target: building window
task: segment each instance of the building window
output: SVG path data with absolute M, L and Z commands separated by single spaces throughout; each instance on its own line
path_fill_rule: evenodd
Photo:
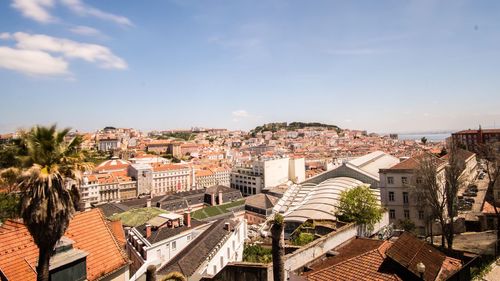
M 394 197 L 394 192 L 389 192 L 389 201 L 394 201 L 395 200 Z
M 222 255 L 220 258 L 220 265 L 222 269 L 224 266 L 224 258 Z
M 393 177 L 389 177 L 387 178 L 388 184 L 393 184 L 394 182 L 394 178 Z
M 404 204 L 408 204 L 409 202 L 408 192 L 403 192 L 403 202 Z
M 408 182 L 408 178 L 407 177 L 403 177 L 401 178 L 402 184 L 407 184 Z
M 217 265 L 214 265 L 213 268 L 214 274 L 213 272 L 214 276 L 217 272 Z
M 395 217 L 395 210 L 394 209 L 390 209 L 389 211 L 389 215 L 390 219 L 395 219 L 396 215 Z
M 227 257 L 229 261 L 230 258 L 230 249 L 228 246 L 227 251 Z
M 176 250 L 176 241 L 173 241 L 172 244 L 172 250 Z
M 191 234 L 187 235 L 187 241 L 190 241 L 191 239 Z
M 405 219 L 409 219 L 410 218 L 410 214 L 409 210 L 404 210 L 404 217 Z
M 419 184 L 423 183 L 422 182 L 422 178 L 420 177 L 419 177 L 416 179 L 416 183 Z
M 419 212 L 418 210 L 418 216 L 420 220 L 423 220 L 424 218 L 424 211 L 420 210 Z

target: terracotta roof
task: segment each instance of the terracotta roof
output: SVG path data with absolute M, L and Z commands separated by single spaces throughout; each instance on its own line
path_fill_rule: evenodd
M 406 268 L 417 276 L 419 276 L 416 265 L 421 261 L 426 267 L 424 279 L 427 280 L 435 280 L 440 270 L 443 263 L 447 256 L 429 244 L 417 238 L 413 235 L 407 232 L 404 232 L 387 252 L 386 251 L 387 256 L 402 266 Z
M 158 171 L 163 171 L 178 170 L 182 170 L 187 169 L 189 168 L 185 165 L 182 165 L 168 164 L 154 163 L 153 165 L 152 163 L 153 171 L 157 172 Z
M 128 259 L 115 239 L 104 217 L 98 209 L 94 209 L 86 212 L 79 213 L 71 220 L 65 236 L 74 241 L 73 247 L 88 252 L 87 261 L 87 280 L 97 280 L 103 276 L 116 271 L 124 266 L 128 265 Z M 0 237 L 0 268 L 9 280 L 36 280 L 35 268 L 38 258 L 38 249 L 33 240 L 26 227 L 20 226 L 13 229 L 4 228 L 7 224 L 0 228 L 5 230 Z
M 112 233 L 120 246 L 123 248 L 125 247 L 126 241 L 125 234 L 121 220 L 118 220 L 114 221 L 108 221 L 109 226 Z
M 419 155 L 409 158 L 387 169 L 381 169 L 381 171 L 405 171 L 414 170 L 418 169 L 421 159 L 427 155 L 433 159 L 437 161 L 437 165 L 441 165 L 445 163 L 445 161 L 431 154 L 419 154 Z
M 107 160 L 99 164 L 95 169 L 97 171 L 109 171 L 122 170 L 126 170 L 131 164 L 131 163 L 125 160 L 119 159 L 110 159 L 112 160 Z
M 383 281 L 388 280 L 403 280 L 394 273 L 382 271 L 382 265 L 385 259 L 385 252 L 390 242 L 387 241 L 383 242 L 381 240 L 380 246 L 347 259 L 339 261 L 339 262 L 319 270 L 314 270 L 306 274 L 305 276 L 307 280 L 319 281 L 334 280 L 350 280 L 379 280 Z M 350 243 L 363 243 L 362 239 L 356 239 Z

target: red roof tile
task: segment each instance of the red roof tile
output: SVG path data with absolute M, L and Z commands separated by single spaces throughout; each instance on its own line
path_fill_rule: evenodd
M 65 235 L 67 237 L 74 241 L 73 246 L 88 253 L 87 260 L 87 280 L 96 280 L 104 275 L 109 274 L 119 269 L 128 264 L 128 260 L 125 253 L 121 249 L 114 237 L 103 216 L 99 209 L 94 209 L 89 211 L 76 214 L 70 223 Z M 12 221 L 1 226 L 0 229 L 4 231 L 0 237 L 0 268 L 5 275 L 10 280 L 36 280 L 36 274 L 35 269 L 38 258 L 38 249 L 27 229 L 24 225 L 9 230 L 9 223 L 12 228 Z

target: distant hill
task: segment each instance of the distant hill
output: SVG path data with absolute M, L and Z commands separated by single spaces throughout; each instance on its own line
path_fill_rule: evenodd
M 290 131 L 312 127 L 326 128 L 330 130 L 334 130 L 340 133 L 341 129 L 335 125 L 330 125 L 317 122 L 293 122 L 289 123 L 285 122 L 278 122 L 276 123 L 270 123 L 259 126 L 250 131 L 253 134 L 266 131 L 270 131 L 275 132 L 279 130 L 284 129 Z

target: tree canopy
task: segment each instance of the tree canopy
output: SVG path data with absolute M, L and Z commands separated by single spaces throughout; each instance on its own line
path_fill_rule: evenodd
M 382 217 L 383 211 L 377 199 L 368 186 L 358 186 L 356 187 L 342 192 L 336 208 L 336 212 L 335 213 L 339 220 L 347 222 L 354 222 L 358 224 L 366 225 L 371 228 L 376 223 L 380 221 Z

